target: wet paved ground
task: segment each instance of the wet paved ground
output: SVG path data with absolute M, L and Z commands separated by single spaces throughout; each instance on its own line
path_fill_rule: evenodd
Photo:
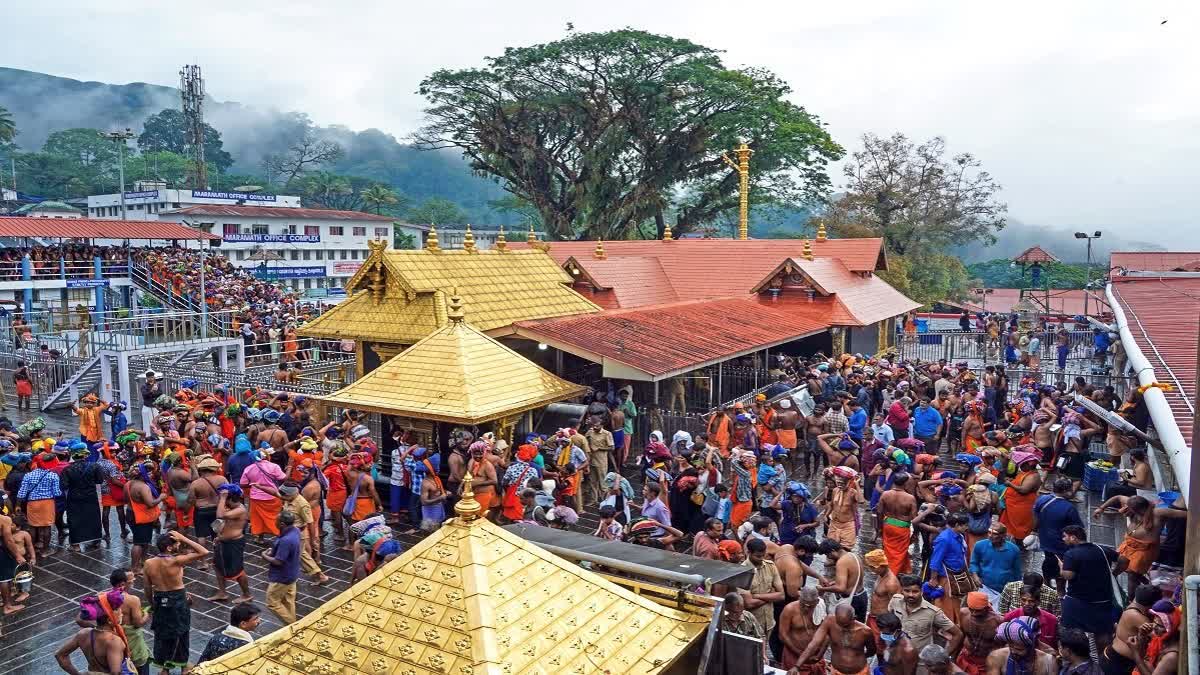
M 53 656 L 57 648 L 78 629 L 73 621 L 78 613 L 78 598 L 108 588 L 108 575 L 114 568 L 130 566 L 128 543 L 113 540 L 111 544 L 80 554 L 58 549 L 53 556 L 43 560 L 37 570 L 32 596 L 22 612 L 3 618 L 0 639 L 0 674 L 38 675 L 61 672 Z M 193 596 L 191 645 L 192 659 L 197 658 L 212 634 L 223 629 L 228 620 L 231 603 L 213 603 L 203 598 L 216 592 L 212 570 L 206 565 L 189 568 L 185 574 L 187 589 Z M 337 550 L 328 529 L 323 544 L 321 564 L 332 581 L 321 587 L 303 579 L 297 584 L 297 613 L 303 616 L 349 586 L 352 564 L 350 553 Z M 251 590 L 259 606 L 265 608 L 266 566 L 261 557 L 262 548 L 248 539 L 245 559 Z M 1099 502 L 1098 497 L 1087 493 L 1087 501 L 1078 505 L 1084 522 L 1089 524 L 1092 541 L 1113 546 L 1118 535 L 1109 516 L 1095 523 L 1089 513 Z M 864 515 L 859 550 L 864 552 L 874 548 L 873 519 Z M 262 625 L 256 634 L 263 636 L 279 628 L 281 623 L 268 611 L 264 611 Z M 581 517 L 577 529 L 591 533 L 598 522 L 595 512 L 590 510 Z M 1025 568 L 1039 571 L 1042 553 L 1026 553 Z M 418 534 L 396 535 L 406 549 L 420 540 Z M 72 418 L 55 415 L 51 428 L 62 426 Z M 74 661 L 78 667 L 85 667 L 81 654 L 75 653 Z M 148 625 L 144 629 L 148 646 L 153 644 Z M 627 474 L 637 486 L 636 472 L 629 470 Z M 914 566 L 919 562 L 918 551 L 914 550 Z M 117 522 L 112 522 L 113 532 L 118 532 Z M 795 475 L 795 479 L 805 480 L 805 475 Z M 141 595 L 140 581 L 135 590 Z

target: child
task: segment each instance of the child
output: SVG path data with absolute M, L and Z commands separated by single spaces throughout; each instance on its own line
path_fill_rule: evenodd
M 706 517 L 715 517 L 724 523 L 725 529 L 729 529 L 732 507 L 732 502 L 729 497 L 729 487 L 723 484 L 719 484 L 714 487 L 705 490 L 705 501 L 701 508 Z
M 558 486 L 556 503 L 565 506 L 573 506 L 577 513 L 582 511 L 582 496 L 579 487 L 581 476 L 574 463 L 568 462 L 555 477 Z
M 111 437 L 114 441 L 118 436 L 122 435 L 129 425 L 127 416 L 124 411 L 129 407 L 125 401 L 111 403 L 105 410 L 104 414 L 110 417 L 110 423 Z

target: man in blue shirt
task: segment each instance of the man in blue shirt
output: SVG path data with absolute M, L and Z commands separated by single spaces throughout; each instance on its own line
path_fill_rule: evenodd
M 263 551 L 263 557 L 269 564 L 266 598 L 266 606 L 279 617 L 285 626 L 296 621 L 296 583 L 300 575 L 300 553 L 301 539 L 299 530 L 295 526 L 295 514 L 289 511 L 281 511 L 277 519 L 277 525 L 280 533 L 270 552 Z
M 913 434 L 916 439 L 925 442 L 927 452 L 936 452 L 935 438 L 939 435 L 943 422 L 943 418 L 937 409 L 933 408 L 928 397 L 922 397 L 918 406 L 912 414 Z
M 948 616 L 958 616 L 961 602 L 964 598 L 952 596 L 946 576 L 967 571 L 965 534 L 968 526 L 968 518 L 963 512 L 947 515 L 945 528 L 934 538 L 929 563 L 929 583 L 933 586 L 940 586 L 944 591 L 944 596 L 938 599 L 936 603 Z
M 847 402 L 851 413 L 848 418 L 848 432 L 852 439 L 861 446 L 863 439 L 863 433 L 868 421 L 868 416 L 861 404 L 857 399 L 852 399 Z
M 1067 551 L 1067 547 L 1063 540 L 1063 529 L 1071 525 L 1084 526 L 1078 511 L 1071 499 L 1073 491 L 1071 478 L 1059 477 L 1052 485 L 1052 494 L 1039 495 L 1034 505 L 1034 514 L 1037 520 L 1037 536 L 1045 556 L 1042 565 L 1042 575 L 1046 583 L 1055 585 L 1061 596 L 1064 590 L 1060 573 L 1060 561 Z
M 1020 551 L 1016 545 L 1008 540 L 1007 528 L 1002 523 L 995 523 L 990 526 L 987 539 L 976 543 L 970 558 L 970 571 L 981 586 L 981 590 L 986 593 L 994 609 L 998 609 L 999 598 L 1006 584 L 1021 579 L 1023 574 Z

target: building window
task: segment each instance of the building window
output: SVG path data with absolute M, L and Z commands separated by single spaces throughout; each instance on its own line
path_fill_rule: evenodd
M 344 232 L 343 226 L 329 226 L 329 236 L 343 236 Z
M 305 225 L 304 228 L 304 234 L 310 236 L 319 236 L 320 232 L 320 225 Z
M 251 224 L 251 234 L 258 235 L 265 235 L 269 234 L 269 226 L 266 224 Z
M 324 259 L 324 251 L 320 249 L 319 249 L 315 251 L 315 260 L 319 261 Z
M 343 260 L 347 260 L 348 258 L 348 251 L 344 250 L 343 249 L 340 253 L 340 259 Z
M 375 237 L 383 239 L 388 237 L 389 232 L 389 228 L 383 227 L 376 227 L 374 230 Z
M 180 208 L 180 203 L 176 202 L 171 204 L 173 209 L 177 209 Z
M 354 226 L 352 229 L 352 235 L 357 237 L 366 236 L 366 226 Z
M 291 253 L 291 260 L 295 261 L 300 259 L 299 258 L 299 251 L 297 250 L 293 250 L 289 253 Z
M 235 235 L 239 234 L 239 224 L 233 223 L 224 223 L 222 227 L 223 227 L 223 235 Z
M 283 234 L 295 235 L 297 232 L 297 228 L 295 224 L 289 224 L 284 227 Z
M 306 249 L 302 253 L 302 259 L 307 261 L 311 259 L 311 251 Z

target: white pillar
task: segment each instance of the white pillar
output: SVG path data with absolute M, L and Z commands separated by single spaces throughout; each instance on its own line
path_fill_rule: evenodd
M 113 385 L 111 371 L 111 364 L 109 354 L 105 352 L 100 352 L 98 366 L 100 369 L 100 391 L 99 395 L 102 400 L 111 401 L 113 393 Z
M 124 400 L 131 406 L 130 402 L 135 398 L 134 393 L 137 389 L 134 385 L 130 376 L 128 355 L 126 351 L 122 351 L 117 354 L 118 364 L 118 385 L 120 388 L 120 400 Z
M 228 370 L 228 350 L 225 345 L 221 345 L 217 350 L 218 360 L 218 366 L 220 370 Z
M 237 366 L 236 370 L 239 372 L 245 372 L 245 343 L 239 340 L 236 345 L 236 362 Z

